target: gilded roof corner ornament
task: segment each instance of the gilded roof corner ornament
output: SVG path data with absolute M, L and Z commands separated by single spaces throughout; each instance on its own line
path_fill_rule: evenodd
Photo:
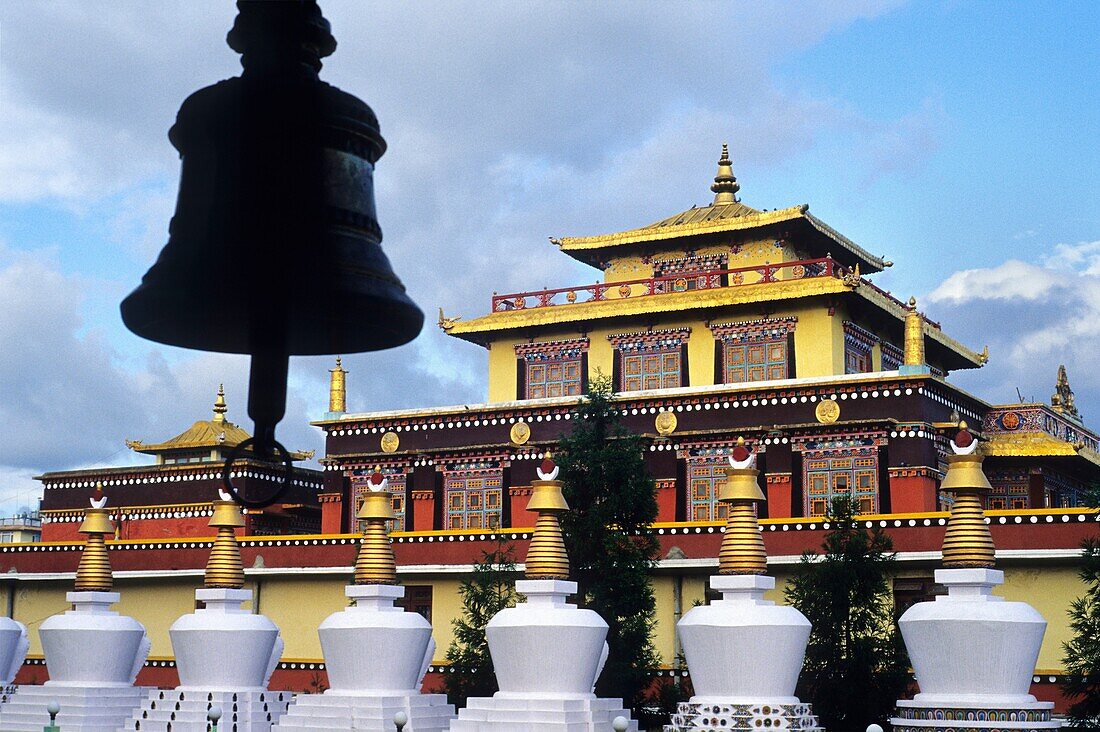
M 983 366 L 989 362 L 989 348 L 987 344 L 980 353 L 978 358 L 979 364 Z
M 858 261 L 852 270 L 845 272 L 842 277 L 842 281 L 845 286 L 852 288 L 860 287 L 861 281 L 861 275 Z
M 143 442 L 140 440 L 134 440 L 126 439 L 125 442 L 126 446 L 131 449 L 136 450 L 143 446 Z
M 562 243 L 561 238 L 550 236 L 548 238 L 551 243 L 556 246 L 560 247 Z
M 449 318 L 444 315 L 443 307 L 439 307 L 438 327 L 445 331 L 449 331 L 454 326 L 457 321 L 461 320 L 461 317 L 453 317 Z

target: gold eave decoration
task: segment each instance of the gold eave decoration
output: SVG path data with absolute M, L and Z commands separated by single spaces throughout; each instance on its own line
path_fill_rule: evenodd
M 531 435 L 531 430 L 529 424 L 522 420 L 515 423 L 510 430 L 510 440 L 513 444 L 520 445 L 527 443 Z
M 824 424 L 830 424 L 834 423 L 839 419 L 841 411 L 839 403 L 834 399 L 823 399 L 817 403 L 815 410 L 815 416 L 818 422 Z
M 396 452 L 400 444 L 400 438 L 394 431 L 388 431 L 382 435 L 380 442 L 380 446 L 383 452 L 388 453 L 392 453 Z
M 988 441 L 983 447 L 985 455 L 992 457 L 1026 457 L 1030 458 L 1051 457 L 1079 457 L 1100 467 L 1100 454 L 1088 447 L 1082 447 L 1060 439 L 1044 432 L 1018 432 L 1016 433 L 994 433 L 988 435 Z
M 673 433 L 677 429 L 678 421 L 676 416 L 672 411 L 662 410 L 657 415 L 654 421 L 655 428 L 659 435 L 665 437 Z

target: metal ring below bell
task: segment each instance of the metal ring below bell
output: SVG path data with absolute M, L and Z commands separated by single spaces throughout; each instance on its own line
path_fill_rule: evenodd
M 254 500 L 244 497 L 234 488 L 231 478 L 232 465 L 247 448 L 256 444 L 256 437 L 250 437 L 235 446 L 227 458 L 223 466 L 222 477 L 225 489 L 238 504 L 251 508 L 263 508 L 271 505 L 284 495 L 291 485 L 291 480 L 293 473 L 293 463 L 289 451 L 278 441 L 272 440 L 272 446 L 275 451 L 280 454 L 280 459 L 286 469 L 282 481 L 271 495 L 259 500 Z

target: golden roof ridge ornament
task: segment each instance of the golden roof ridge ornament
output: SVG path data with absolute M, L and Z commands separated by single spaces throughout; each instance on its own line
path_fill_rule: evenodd
M 995 548 L 983 509 L 981 495 L 989 492 L 991 487 L 982 469 L 983 458 L 977 440 L 964 422 L 959 423 L 960 430 L 950 442 L 952 454 L 948 456 L 948 469 L 940 489 L 955 493 L 942 547 L 943 567 L 948 568 L 992 568 L 995 564 Z
M 1050 401 L 1053 410 L 1065 416 L 1075 419 L 1080 421 L 1080 414 L 1075 405 L 1075 395 L 1070 386 L 1065 365 L 1061 364 L 1058 369 L 1055 391 Z
M 711 186 L 711 190 L 716 194 L 712 205 L 716 206 L 737 203 L 738 199 L 736 195 L 740 188 L 732 169 L 732 163 L 729 156 L 727 143 L 723 143 L 721 157 L 718 163 L 718 170 L 714 182 Z
M 727 479 L 720 489 L 719 501 L 728 506 L 728 516 L 719 553 L 719 575 L 763 575 L 767 573 L 767 557 L 754 506 L 766 500 L 758 484 L 759 470 L 755 469 L 756 455 L 747 448 L 743 437 L 739 437 L 736 446 L 729 456 L 729 466 L 726 470 Z
M 335 368 L 329 370 L 330 376 L 329 413 L 333 415 L 346 413 L 346 374 L 348 373 L 342 366 L 342 360 L 340 356 L 336 356 Z
M 213 513 L 209 525 L 218 529 L 208 560 L 204 577 L 204 588 L 215 588 L 240 589 L 244 587 L 245 579 L 239 545 L 234 530 L 245 525 L 244 519 L 239 506 L 228 493 L 219 489 L 219 500 L 213 501 Z
M 910 297 L 904 322 L 904 336 L 903 359 L 898 372 L 904 375 L 915 375 L 930 374 L 931 370 L 926 360 L 923 316 L 917 309 L 917 301 L 915 297 Z
M 568 581 L 570 573 L 570 566 L 558 517 L 570 509 L 562 493 L 562 481 L 557 479 L 560 470 L 547 452 L 536 471 L 539 479 L 532 482 L 532 495 L 526 510 L 537 512 L 538 516 L 525 560 L 525 575 L 527 579 Z
M 111 592 L 113 585 L 113 576 L 104 538 L 108 534 L 114 535 L 114 528 L 106 508 L 107 498 L 103 491 L 102 483 L 97 483 L 95 491 L 90 500 L 90 507 L 85 510 L 84 519 L 78 530 L 87 537 L 76 574 L 74 589 L 78 592 Z
M 392 497 L 388 489 L 388 481 L 377 468 L 367 482 L 368 489 L 356 518 L 366 521 L 355 565 L 353 585 L 398 585 L 395 557 L 389 537 L 386 522 L 397 517 L 393 511 Z

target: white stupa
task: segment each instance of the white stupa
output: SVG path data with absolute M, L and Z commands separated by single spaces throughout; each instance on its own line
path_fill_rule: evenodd
M 740 439 L 730 458 L 726 484 L 722 487 L 719 500 L 728 506 L 728 518 L 719 555 L 719 574 L 711 577 L 710 586 L 723 594 L 722 599 L 690 610 L 676 625 L 696 694 L 687 702 L 681 703 L 666 730 L 676 732 L 746 729 L 821 730 L 809 707 L 794 695 L 811 629 L 809 621 L 794 607 L 777 605 L 762 598 L 765 592 L 774 588 L 776 579 L 766 575 L 767 559 L 753 504 L 766 500 L 759 487 L 755 459 Z
M 1029 691 L 1046 626 L 1044 618 L 1026 602 L 1007 602 L 991 593 L 994 587 L 1003 583 L 1003 572 L 994 569 L 995 549 L 982 507 L 981 495 L 992 489 L 983 471 L 978 442 L 962 422 L 960 431 L 951 442 L 952 453 L 941 490 L 956 493 L 943 544 L 943 568 L 935 571 L 935 580 L 948 588 L 948 595 L 912 606 L 898 620 L 920 690 L 913 700 L 898 701 L 897 717 L 890 720 L 895 732 L 943 732 L 960 729 L 1043 730 L 1060 728 L 1060 722 L 1051 718 L 1052 702 L 1038 702 Z
M 25 660 L 29 646 L 29 637 L 25 625 L 5 616 L 0 616 L 0 711 L 17 691 L 14 681 Z
M 471 698 L 450 727 L 451 732 L 610 732 L 616 716 L 629 717 L 620 700 L 598 699 L 592 690 L 608 654 L 605 639 L 609 627 L 597 613 L 566 602 L 577 590 L 577 583 L 568 581 L 569 564 L 557 516 L 568 509 L 557 478 L 558 468 L 547 458 L 540 466 L 528 510 L 539 512 L 525 564 L 527 579 L 516 582 L 516 590 L 527 598 L 527 602 L 500 611 L 488 622 L 486 633 L 499 689 L 491 698 Z M 636 721 L 623 729 L 638 730 Z
M 235 529 L 244 525 L 240 509 L 227 493 L 220 492 L 209 525 L 219 529 L 206 567 L 204 586 L 195 595 L 200 609 L 176 620 L 169 630 L 181 684 L 175 690 L 152 690 L 127 724 L 125 730 L 167 732 L 208 732 L 208 710 L 217 705 L 223 712 L 222 728 L 239 732 L 269 732 L 273 724 L 286 711 L 292 693 L 267 691 L 267 684 L 284 650 L 279 628 L 266 617 L 242 608 L 242 603 L 252 600 L 253 592 L 244 588 L 245 579 Z
M 330 686 L 323 694 L 301 694 L 296 697 L 289 710 L 273 728 L 279 732 L 304 732 L 308 730 L 361 730 L 375 732 L 393 732 L 395 714 L 402 712 L 407 716 L 406 732 L 443 732 L 455 713 L 442 694 L 423 694 L 419 691 L 435 650 L 430 623 L 418 614 L 392 605 L 405 594 L 397 583 L 395 559 L 386 530 L 386 521 L 394 518 L 392 499 L 383 476 L 376 472 L 369 481 L 370 489 L 357 516 L 367 522 L 356 563 L 354 583 L 345 589 L 353 605 L 328 617 L 318 629 Z
M 19 687 L 0 715 L 0 731 L 25 732 L 41 730 L 50 720 L 46 706 L 55 699 L 61 706 L 56 723 L 66 732 L 117 732 L 140 704 L 146 690 L 132 685 L 149 652 L 150 643 L 143 626 L 131 617 L 120 615 L 109 608 L 120 600 L 120 594 L 112 591 L 112 573 L 103 537 L 114 533 L 102 489 L 98 488 L 79 531 L 88 536 L 77 571 L 74 591 L 65 595 L 73 609 L 46 619 L 39 630 L 49 677 L 44 685 Z

